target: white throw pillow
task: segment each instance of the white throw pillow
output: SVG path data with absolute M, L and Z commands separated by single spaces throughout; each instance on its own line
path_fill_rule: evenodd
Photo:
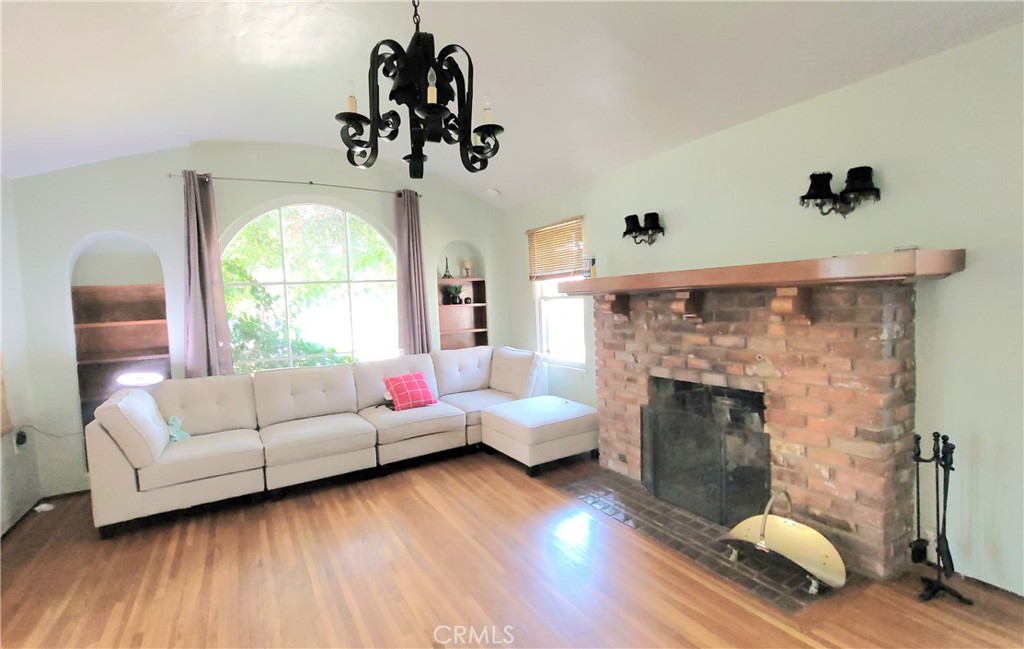
M 138 389 L 119 390 L 95 410 L 95 415 L 100 424 L 106 429 L 130 462 L 136 468 L 143 468 L 154 464 L 168 444 L 170 432 L 167 424 L 164 420 L 153 397 L 146 391 Z
M 538 374 L 542 365 L 542 359 L 536 352 L 505 347 L 498 347 L 493 350 L 491 369 L 490 388 L 512 394 L 520 399 L 529 397 L 532 392 Z

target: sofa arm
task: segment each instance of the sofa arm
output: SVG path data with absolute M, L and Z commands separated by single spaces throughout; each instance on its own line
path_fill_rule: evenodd
M 529 393 L 529 397 L 544 396 L 549 394 L 548 373 L 548 365 L 543 356 L 539 356 L 540 360 L 540 366 L 537 372 L 532 391 Z
M 86 448 L 88 463 L 93 518 L 95 527 L 100 527 L 136 517 L 135 501 L 138 491 L 136 472 L 118 445 L 98 421 L 92 421 L 85 428 Z

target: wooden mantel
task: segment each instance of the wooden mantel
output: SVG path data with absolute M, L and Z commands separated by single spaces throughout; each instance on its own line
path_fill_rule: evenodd
M 559 290 L 565 294 L 576 295 L 621 294 L 716 288 L 771 287 L 802 287 L 853 282 L 910 282 L 926 278 L 941 278 L 965 269 L 965 249 L 935 250 L 913 250 L 744 265 L 596 278 L 560 283 Z

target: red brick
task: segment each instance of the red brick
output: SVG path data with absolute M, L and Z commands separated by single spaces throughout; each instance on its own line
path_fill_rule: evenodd
M 748 337 L 746 341 L 747 348 L 755 351 L 764 352 L 782 352 L 786 351 L 786 340 L 781 338 L 763 337 Z
M 806 338 L 793 338 L 788 340 L 788 350 L 796 352 L 823 353 L 829 351 L 829 341 Z
M 783 438 L 788 442 L 793 442 L 808 447 L 817 447 L 824 448 L 828 447 L 829 441 L 829 436 L 825 432 L 804 427 L 784 427 Z
M 829 372 L 819 369 L 791 368 L 785 370 L 784 376 L 789 380 L 795 382 L 808 384 L 825 385 L 829 385 Z
M 829 448 L 807 447 L 807 458 L 812 461 L 818 463 L 839 468 L 845 468 L 851 465 L 851 461 L 848 454 Z
M 848 485 L 813 476 L 807 476 L 807 486 L 810 490 L 845 500 L 854 500 L 856 497 L 856 489 Z
M 683 381 L 694 383 L 701 383 L 701 375 L 698 370 L 680 369 L 673 372 L 672 377 L 674 380 Z
M 707 385 L 722 387 L 727 387 L 727 377 L 723 374 L 708 372 L 702 372 L 700 375 L 700 383 Z
M 711 337 L 707 335 L 693 334 L 682 334 L 681 339 L 682 343 L 686 345 L 701 346 L 706 346 L 711 344 Z
M 859 392 L 853 390 L 841 388 L 820 386 L 810 386 L 807 393 L 808 397 L 825 401 L 832 403 L 848 403 L 852 402 Z
M 708 360 L 702 358 L 698 358 L 694 356 L 689 356 L 686 360 L 686 365 L 688 368 L 702 370 L 710 370 L 713 364 Z
M 716 346 L 730 348 L 741 348 L 745 347 L 747 343 L 747 339 L 743 336 L 725 335 L 717 335 L 712 338 L 712 344 Z
M 809 336 L 814 338 L 828 340 L 854 339 L 856 336 L 856 329 L 854 325 L 848 324 L 816 324 L 811 327 Z
M 856 440 L 837 438 L 833 438 L 830 443 L 831 448 L 848 455 L 866 458 L 872 460 L 883 460 L 893 456 L 893 446 L 890 444 L 879 444 L 860 440 Z
M 803 367 L 805 364 L 803 355 L 798 353 L 766 353 L 765 358 L 767 361 L 778 367 L 784 368 L 795 367 Z
M 800 384 L 791 383 L 785 380 L 779 379 L 769 379 L 765 381 L 765 392 L 778 394 L 786 396 L 797 396 L 799 397 L 806 396 L 808 391 L 808 386 Z
M 854 370 L 858 373 L 866 375 L 891 375 L 903 372 L 906 368 L 906 362 L 902 359 L 868 360 L 855 360 L 854 366 Z
M 762 361 L 764 360 L 764 355 L 752 350 L 742 349 L 729 349 L 726 356 L 727 361 L 750 364 Z
M 894 380 L 892 376 L 882 376 L 876 377 L 832 372 L 830 378 L 830 384 L 836 387 L 840 387 L 858 390 L 866 390 L 883 391 L 893 388 Z
M 737 376 L 729 375 L 727 378 L 727 385 L 731 388 L 756 392 L 764 392 L 764 383 L 762 379 L 746 376 Z
M 841 421 L 835 418 L 830 417 L 828 418 L 809 418 L 807 425 L 808 429 L 814 432 L 826 435 L 830 437 L 854 438 L 856 434 L 856 425 Z
M 794 412 L 797 412 L 812 416 L 821 417 L 827 416 L 831 409 L 831 407 L 827 402 L 811 399 L 792 397 L 787 399 L 788 409 Z
M 801 427 L 806 425 L 807 419 L 803 414 L 795 413 L 784 410 L 766 409 L 765 414 L 765 421 L 786 426 L 790 426 Z

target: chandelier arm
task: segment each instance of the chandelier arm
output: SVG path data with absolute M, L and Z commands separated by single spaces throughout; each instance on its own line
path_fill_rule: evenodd
M 473 72 L 472 56 L 459 44 L 450 44 L 441 49 L 437 58 L 439 65 L 455 82 L 458 113 L 456 121 L 451 124 L 456 127 L 457 139 L 459 144 L 461 160 L 465 168 L 473 174 L 487 168 L 487 160 L 478 154 L 472 140 Z M 460 52 L 465 56 L 467 64 L 465 76 L 453 55 Z

